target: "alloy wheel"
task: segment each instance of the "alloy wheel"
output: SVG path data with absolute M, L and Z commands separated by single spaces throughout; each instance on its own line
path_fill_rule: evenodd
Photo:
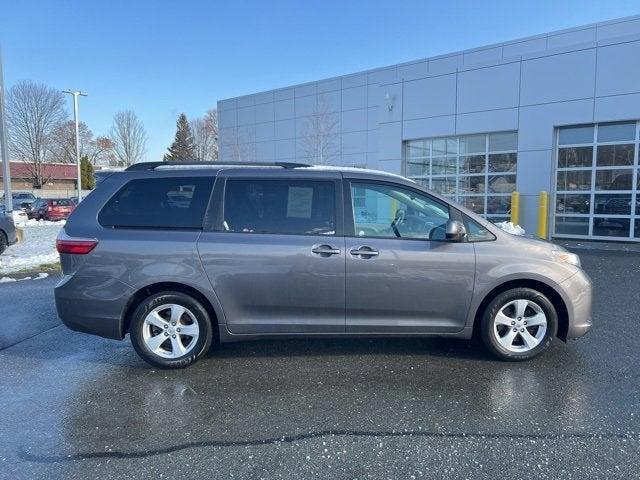
M 196 345 L 200 331 L 197 319 L 189 309 L 179 304 L 165 304 L 155 308 L 146 315 L 143 325 L 143 340 L 148 349 L 155 354 L 164 358 L 173 359 L 181 357 L 190 352 Z
M 517 299 L 507 303 L 502 307 L 494 318 L 493 323 L 493 332 L 499 344 L 508 351 L 513 352 L 521 353 L 530 351 L 537 347 L 544 338 L 547 330 L 547 318 L 542 308 L 536 302 L 526 299 Z

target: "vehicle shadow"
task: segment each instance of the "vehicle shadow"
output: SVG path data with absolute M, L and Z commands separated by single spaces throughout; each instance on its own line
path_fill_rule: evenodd
M 260 339 L 220 344 L 215 344 L 199 363 L 208 363 L 228 360 L 282 358 L 347 357 L 413 357 L 423 359 L 482 362 L 483 363 L 508 364 L 497 359 L 490 354 L 478 339 L 467 340 L 444 338 L 379 338 L 338 338 Z M 137 356 L 127 336 L 123 341 L 116 341 L 71 331 L 60 325 L 27 342 L 14 345 L 1 351 L 3 355 L 8 355 L 40 360 L 77 361 L 134 369 L 154 369 Z M 573 355 L 556 340 L 549 351 L 528 363 L 538 363 L 549 357 L 563 356 L 559 360 L 565 365 L 573 363 L 566 357 Z
M 307 339 L 266 339 L 215 345 L 207 355 L 211 359 L 265 357 L 334 356 L 387 355 L 421 355 L 440 357 L 448 357 L 480 361 L 496 361 L 478 341 L 440 338 L 335 338 Z

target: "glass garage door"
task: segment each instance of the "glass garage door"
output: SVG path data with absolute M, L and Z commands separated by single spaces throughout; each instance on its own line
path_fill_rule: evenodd
M 554 218 L 554 235 L 558 237 L 581 237 L 598 239 L 629 240 L 640 241 L 640 203 L 638 171 L 638 138 L 639 122 L 618 122 L 560 128 L 557 132 L 555 213 Z
M 516 189 L 517 143 L 517 132 L 502 132 L 498 133 L 414 140 L 405 143 L 405 176 L 428 188 L 454 200 L 494 222 L 508 220 L 511 207 L 511 193 Z

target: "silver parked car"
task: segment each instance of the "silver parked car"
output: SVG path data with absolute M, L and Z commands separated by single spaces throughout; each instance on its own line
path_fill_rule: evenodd
M 57 310 L 64 323 L 72 329 L 115 339 L 130 335 L 134 348 L 147 362 L 165 368 L 185 367 L 206 353 L 213 342 L 229 342 L 271 337 L 330 336 L 435 336 L 453 338 L 479 336 L 494 355 L 505 360 L 527 360 L 543 352 L 556 337 L 564 341 L 584 335 L 591 327 L 591 284 L 577 256 L 552 243 L 510 235 L 470 211 L 399 176 L 362 169 L 313 167 L 297 164 L 200 164 L 142 163 L 108 176 L 73 212 L 57 241 L 64 275 L 55 290 Z

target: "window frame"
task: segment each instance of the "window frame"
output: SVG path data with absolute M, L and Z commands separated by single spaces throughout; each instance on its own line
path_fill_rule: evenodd
M 376 236 L 360 236 L 356 235 L 355 224 L 351 191 L 352 191 L 352 185 L 364 184 L 362 185 L 372 184 L 407 190 L 419 195 L 423 196 L 444 207 L 449 211 L 449 220 L 457 220 L 464 223 L 463 214 L 451 204 L 438 198 L 419 188 L 401 183 L 377 179 L 355 178 L 345 178 L 343 183 L 344 195 L 344 237 L 359 239 L 363 241 L 367 239 L 397 240 L 406 241 L 435 242 L 453 242 L 450 240 L 444 239 L 440 240 L 436 239 L 406 237 Z M 464 242 L 468 241 L 465 238 Z
M 457 203 L 469 208 L 466 203 L 466 199 L 475 198 L 482 198 L 482 213 L 474 212 L 493 223 L 508 220 L 510 216 L 510 210 L 511 192 L 504 193 L 490 190 L 490 179 L 500 177 L 507 177 L 512 176 L 514 181 L 514 190 L 517 190 L 518 156 L 517 145 L 519 130 L 500 130 L 473 134 L 417 138 L 403 141 L 403 159 L 402 166 L 404 175 L 420 183 L 424 183 L 425 188 L 433 190 Z M 515 168 L 511 171 L 490 171 L 492 157 L 496 155 L 515 155 Z M 500 150 L 491 148 L 491 141 L 492 137 L 506 134 L 515 136 L 516 145 L 514 149 Z M 468 173 L 460 171 L 463 160 L 472 157 L 483 157 L 484 163 L 484 171 Z M 462 143 L 468 138 L 484 136 L 485 147 L 483 151 L 473 152 L 462 152 Z M 462 192 L 463 181 L 474 181 L 470 178 L 484 179 L 484 192 Z M 433 173 L 432 163 L 446 158 L 455 160 L 450 166 L 454 170 L 448 173 Z M 429 142 L 428 148 L 424 150 L 422 156 L 418 154 L 411 156 L 409 152 L 412 142 Z M 441 193 L 436 190 L 435 184 L 445 180 L 453 182 L 454 189 L 452 193 Z M 493 198 L 500 202 L 509 202 L 509 207 L 505 213 L 496 212 L 490 213 L 490 208 L 494 203 Z M 423 174 L 409 174 L 409 164 L 416 165 L 422 165 Z M 446 152 L 442 151 L 435 152 L 433 143 L 437 141 L 446 141 Z M 455 151 L 448 149 L 455 146 Z
M 640 159 L 640 120 L 629 119 L 618 121 L 556 126 L 554 132 L 553 189 L 552 202 L 550 206 L 551 238 L 560 238 L 600 240 L 615 242 L 640 242 L 640 233 L 635 225 L 640 219 L 640 215 L 636 214 L 636 202 L 640 201 Z M 633 145 L 634 149 L 633 163 L 629 165 L 597 165 L 598 147 L 608 146 Z M 624 171 L 631 170 L 631 188 L 627 190 L 614 190 L 598 189 L 596 185 L 598 173 L 604 171 Z M 630 210 L 628 214 L 602 213 L 596 213 L 595 201 L 597 196 L 616 195 L 630 195 L 631 199 Z M 599 128 L 618 123 L 635 123 L 635 138 L 630 140 L 602 141 L 598 140 Z M 591 166 L 565 167 L 559 167 L 560 153 L 562 149 L 575 148 L 587 147 L 591 150 Z M 562 172 L 585 172 L 590 178 L 590 188 L 586 190 L 571 190 L 558 188 L 558 178 Z M 565 212 L 557 212 L 557 201 L 564 195 L 578 195 L 589 196 L 589 212 L 585 213 Z M 625 236 L 594 235 L 597 219 L 619 219 L 623 221 L 629 221 L 629 227 Z M 588 143 L 560 143 L 561 130 L 588 127 L 592 128 L 592 137 Z M 556 222 L 560 219 L 586 221 L 587 234 L 557 233 Z
M 163 174 L 155 176 L 142 176 L 138 175 L 127 178 L 121 183 L 113 191 L 102 203 L 95 217 L 96 223 L 102 228 L 108 230 L 140 230 L 151 231 L 155 230 L 166 231 L 203 231 L 208 217 L 216 181 L 215 173 L 203 175 L 185 171 L 184 174 L 171 174 L 176 172 L 168 172 L 169 174 Z M 201 225 L 197 227 L 171 226 L 135 226 L 107 225 L 103 224 L 100 218 L 103 212 L 111 201 L 116 196 L 131 183 L 136 181 L 152 179 L 159 180 L 170 179 L 179 180 L 183 179 L 186 181 L 193 179 L 203 179 L 211 179 L 211 189 L 205 204 Z
M 256 174 L 235 174 L 228 175 L 220 174 L 216 180 L 212 197 L 211 213 L 205 227 L 205 231 L 209 231 L 227 234 L 252 235 L 279 235 L 320 238 L 334 238 L 344 236 L 344 217 L 341 179 L 334 176 L 300 175 L 293 172 L 287 174 L 272 175 Z M 226 189 L 228 181 L 258 181 L 301 182 L 328 182 L 334 184 L 334 201 L 335 231 L 334 235 L 313 234 L 266 232 L 235 232 L 224 229 L 224 218 L 226 194 Z

